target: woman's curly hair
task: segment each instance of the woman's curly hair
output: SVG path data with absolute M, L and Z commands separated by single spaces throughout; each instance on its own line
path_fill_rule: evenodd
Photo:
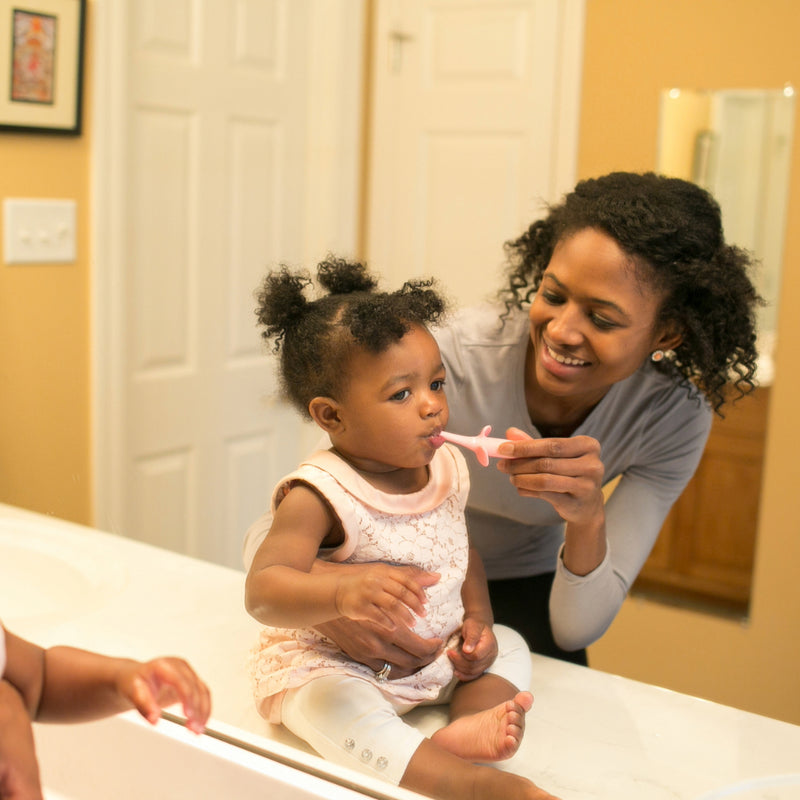
M 317 267 L 317 284 L 328 293 L 311 300 L 305 295 L 313 282 L 306 271 L 291 272 L 286 266 L 267 275 L 256 295 L 257 303 L 256 313 L 264 339 L 274 341 L 274 352 L 280 353 L 280 382 L 284 394 L 305 417 L 310 418 L 308 407 L 310 400 L 319 396 L 338 398 L 346 387 L 349 376 L 348 361 L 359 347 L 377 355 L 402 338 L 413 325 L 433 325 L 441 319 L 445 310 L 445 301 L 435 289 L 433 280 L 407 281 L 400 290 L 393 292 L 377 292 L 377 283 L 364 264 L 330 256 Z
M 500 293 L 507 311 L 527 305 L 538 289 L 557 243 L 587 227 L 609 234 L 630 257 L 640 277 L 665 295 L 657 323 L 681 332 L 682 340 L 673 358 L 652 365 L 681 381 L 697 384 L 717 413 L 729 398 L 731 385 L 740 397 L 753 389 L 757 358 L 756 341 L 756 309 L 762 302 L 749 276 L 755 262 L 748 252 L 724 242 L 720 207 L 708 192 L 689 181 L 652 174 L 618 172 L 580 182 L 559 204 L 549 207 L 547 218 L 534 222 L 521 237 L 506 243 L 508 284 Z

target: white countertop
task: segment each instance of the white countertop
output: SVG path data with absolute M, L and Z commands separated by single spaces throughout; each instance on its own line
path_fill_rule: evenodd
M 42 645 L 65 644 L 144 659 L 170 654 L 185 656 L 212 689 L 214 707 L 211 723 L 253 745 L 267 739 L 309 750 L 289 733 L 266 723 L 253 708 L 245 663 L 258 627 L 243 608 L 244 573 L 182 556 L 137 542 L 0 504 L 0 617 L 7 628 Z M 800 799 L 800 727 L 593 670 L 534 655 L 532 692 L 536 695 L 521 750 L 502 767 L 525 775 L 564 800 L 654 800 L 738 798 Z M 407 719 L 430 733 L 443 722 L 445 711 L 439 707 L 415 710 Z

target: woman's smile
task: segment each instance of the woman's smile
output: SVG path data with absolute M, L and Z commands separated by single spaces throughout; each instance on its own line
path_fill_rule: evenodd
M 589 362 L 575 357 L 562 354 L 558 352 L 546 342 L 543 342 L 544 356 L 554 360 L 560 365 L 572 367 L 586 367 L 590 365 Z

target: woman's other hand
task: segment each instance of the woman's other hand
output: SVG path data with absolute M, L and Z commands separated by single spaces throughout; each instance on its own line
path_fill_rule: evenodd
M 369 667 L 377 672 L 386 664 L 391 665 L 390 679 L 394 679 L 410 675 L 433 661 L 441 651 L 444 642 L 439 638 L 424 639 L 405 626 L 399 626 L 390 633 L 384 628 L 372 623 L 341 618 L 315 626 L 318 631 L 334 641 L 350 658 Z
M 378 563 L 363 564 L 357 571 L 340 569 L 336 592 L 336 610 L 341 616 L 364 622 L 371 622 L 392 632 L 401 626 L 412 627 L 415 622 L 415 616 L 425 616 L 427 600 L 425 588 L 438 582 L 439 574 L 426 572 L 411 566 L 401 566 Z

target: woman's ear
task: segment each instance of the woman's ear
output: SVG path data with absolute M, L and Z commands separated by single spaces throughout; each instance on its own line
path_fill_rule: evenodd
M 343 422 L 339 414 L 339 409 L 338 404 L 334 399 L 327 397 L 315 397 L 308 403 L 308 409 L 312 418 L 320 428 L 329 434 L 339 432 L 343 427 Z
M 670 325 L 664 329 L 656 341 L 653 349 L 663 350 L 666 351 L 670 350 L 674 351 L 682 342 L 683 338 L 682 332 L 674 325 Z

